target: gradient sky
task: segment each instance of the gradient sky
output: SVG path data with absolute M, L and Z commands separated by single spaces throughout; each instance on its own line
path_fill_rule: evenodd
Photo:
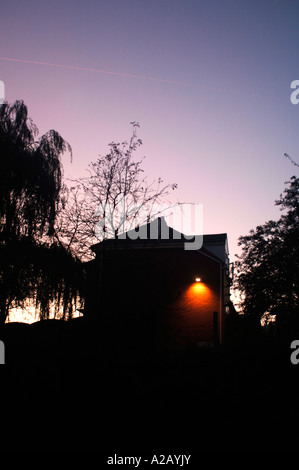
M 299 107 L 290 103 L 290 83 L 299 77 L 299 0 L 293 0 L 89 0 L 83 1 L 1 0 L 0 16 L 0 78 L 5 84 L 5 98 L 10 102 L 22 98 L 41 133 L 54 128 L 72 145 L 74 155 L 72 165 L 66 156 L 63 160 L 66 176 L 85 176 L 87 164 L 106 152 L 109 141 L 129 140 L 132 120 L 140 123 L 139 137 L 144 141 L 138 155 L 145 155 L 144 169 L 150 180 L 161 176 L 165 182 L 177 182 L 179 189 L 173 194 L 173 201 L 202 203 L 204 212 L 204 233 L 228 232 L 231 260 L 238 251 L 237 238 L 268 219 L 280 217 L 280 213 L 273 203 L 284 188 L 284 184 L 297 170 L 283 155 L 286 151 L 299 162 Z

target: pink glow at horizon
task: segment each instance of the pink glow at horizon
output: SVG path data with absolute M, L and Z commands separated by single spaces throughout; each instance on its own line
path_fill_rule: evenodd
M 41 134 L 53 127 L 73 146 L 73 164 L 66 155 L 63 159 L 65 176 L 77 177 L 85 175 L 88 164 L 107 152 L 109 142 L 129 140 L 131 131 L 130 121 L 140 122 L 139 137 L 144 141 L 136 156 L 145 156 L 144 169 L 150 181 L 160 176 L 166 182 L 178 182 L 178 190 L 170 194 L 172 203 L 179 202 L 203 204 L 204 233 L 227 232 L 232 261 L 237 250 L 237 239 L 259 224 L 281 215 L 274 203 L 284 188 L 284 184 L 297 169 L 282 155 L 289 153 L 295 160 L 299 161 L 299 107 L 290 103 L 290 83 L 299 77 L 297 58 L 299 54 L 298 28 L 299 4 L 294 0 L 228 1 L 162 0 L 61 1 L 43 2 L 31 0 L 27 2 L 5 0 L 1 8 L 0 31 L 0 78 L 5 84 L 6 99 L 11 102 L 22 98 Z

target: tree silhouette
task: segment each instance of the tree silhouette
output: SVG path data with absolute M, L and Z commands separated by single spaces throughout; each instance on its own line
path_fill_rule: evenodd
M 165 199 L 169 192 L 177 188 L 176 184 L 164 184 L 161 178 L 156 181 L 149 183 L 143 174 L 142 163 L 143 159 L 134 162 L 133 153 L 143 144 L 137 135 L 138 123 L 132 122 L 132 134 L 129 142 L 117 143 L 113 142 L 109 144 L 109 154 L 99 157 L 96 162 L 90 164 L 88 168 L 89 176 L 75 181 L 72 187 L 64 188 L 64 197 L 61 201 L 61 205 L 56 226 L 57 239 L 61 241 L 73 253 L 85 260 L 90 259 L 91 255 L 89 249 L 91 245 L 107 238 L 114 238 L 125 232 L 154 218 L 170 204 L 165 205 Z
M 38 129 L 28 115 L 27 106 L 20 100 L 11 105 L 5 103 L 0 106 L 0 323 L 4 323 L 11 308 L 23 305 L 28 297 L 33 298 L 42 318 L 49 318 L 51 305 L 55 301 L 55 310 L 62 308 L 64 318 L 69 316 L 78 296 L 78 283 L 81 276 L 78 261 L 69 256 L 65 249 L 56 243 L 53 237 L 57 209 L 59 204 L 62 185 L 62 169 L 60 157 L 67 149 L 71 154 L 71 148 L 57 132 L 52 129 L 38 139 Z
M 297 167 L 299 167 L 299 164 L 288 154 L 286 153 L 284 154 L 285 158 L 289 159 L 292 164 Z
M 62 173 L 60 155 L 67 150 L 71 151 L 70 147 L 56 131 L 51 130 L 36 140 L 38 130 L 28 115 L 27 108 L 22 101 L 16 101 L 13 105 L 3 104 L 0 108 L 0 135 L 1 155 L 0 192 L 1 242 L 5 243 L 25 235 L 33 240 L 39 238 L 43 235 L 53 233 L 54 221 L 62 183 Z
M 245 314 L 253 316 L 259 319 L 265 314 L 276 316 L 276 325 L 285 331 L 299 325 L 299 191 L 299 179 L 293 175 L 280 197 L 274 204 L 280 207 L 283 213 L 278 221 L 271 220 L 253 230 L 246 236 L 239 237 L 239 244 L 242 248 L 242 252 L 236 265 L 237 270 L 236 285 L 243 295 L 243 309 Z

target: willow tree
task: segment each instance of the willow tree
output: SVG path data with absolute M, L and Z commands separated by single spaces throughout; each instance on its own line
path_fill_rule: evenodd
M 70 257 L 62 245 L 58 245 L 53 237 L 57 210 L 61 195 L 62 185 L 62 174 L 61 155 L 67 151 L 71 152 L 71 147 L 56 131 L 50 130 L 39 138 L 37 128 L 30 117 L 23 101 L 19 100 L 11 105 L 5 103 L 0 106 L 0 323 L 4 323 L 11 308 L 21 306 L 30 297 L 34 301 L 41 318 L 49 318 L 51 306 L 54 302 L 57 311 L 62 309 L 62 316 L 66 317 L 70 315 L 79 294 L 80 265 L 76 259 Z M 57 262 L 53 266 L 53 258 Z

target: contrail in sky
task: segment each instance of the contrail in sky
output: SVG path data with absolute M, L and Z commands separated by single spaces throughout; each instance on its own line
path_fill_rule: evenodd
M 202 88 L 207 90 L 241 95 L 248 96 L 270 99 L 276 101 L 282 101 L 280 98 L 276 97 L 267 96 L 256 93 L 240 91 L 232 89 L 231 90 L 199 84 L 193 84 L 186 82 L 178 81 L 143 75 L 125 73 L 119 72 L 108 71 L 106 70 L 79 66 L 60 64 L 23 59 L 10 58 L 4 57 L 0 57 L 0 60 L 20 63 L 54 67 L 59 68 L 76 70 L 117 76 L 151 81 L 177 85 L 198 88 Z
M 120 72 L 116 72 L 93 68 L 61 64 L 52 63 L 48 62 L 35 61 L 31 60 L 0 57 L 0 60 L 23 63 L 54 67 L 59 68 L 70 69 L 84 71 L 93 72 L 110 75 L 114 75 L 124 77 L 139 79 L 154 81 L 162 82 L 167 83 L 189 86 L 191 85 L 185 82 L 176 81 L 154 77 L 147 76 L 141 75 L 124 73 Z

